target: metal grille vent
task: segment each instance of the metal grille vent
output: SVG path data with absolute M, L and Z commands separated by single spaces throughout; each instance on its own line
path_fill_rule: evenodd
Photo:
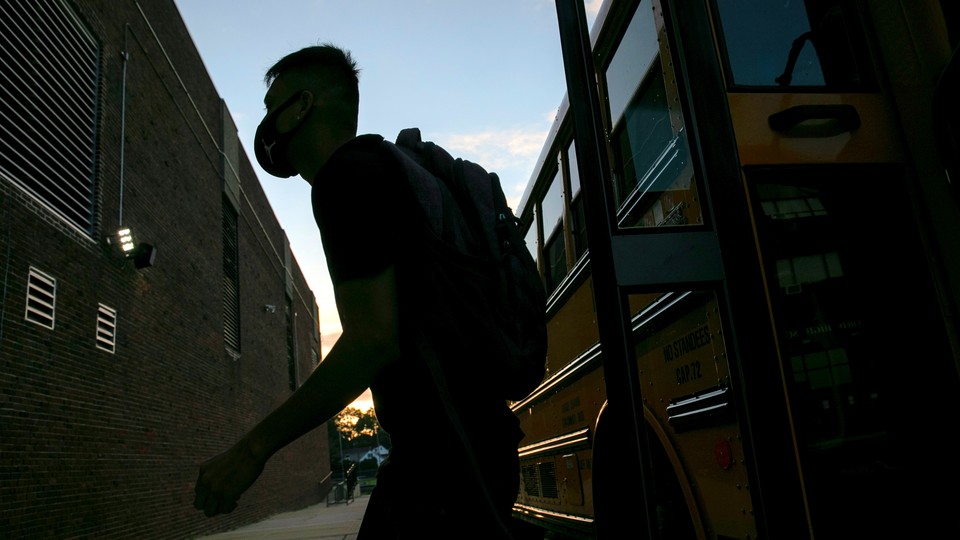
M 223 279 L 222 284 L 223 300 L 224 334 L 225 343 L 228 350 L 235 353 L 240 353 L 240 320 L 238 246 L 238 218 L 232 207 L 224 199 L 223 208 Z
M 37 0 L 29 2 L 9 0 L 0 0 L 0 105 L 0 175 L 10 180 L 65 220 L 88 234 L 94 234 L 94 189 L 98 77 L 100 49 L 93 37 L 83 26 L 71 9 L 61 0 Z
M 296 345 L 295 326 L 292 299 L 288 296 L 286 300 L 287 340 L 289 382 L 289 386 L 291 390 L 296 390 L 299 385 L 299 376 Z
M 115 352 L 116 333 L 117 321 L 117 311 L 103 304 L 99 304 L 97 320 L 96 342 L 97 348 L 111 353 Z
M 559 499 L 559 492 L 556 471 L 556 465 L 554 461 L 550 460 L 532 464 L 523 465 L 521 469 L 522 480 L 524 492 L 529 496 Z
M 54 329 L 55 319 L 56 287 L 56 279 L 32 267 L 29 270 L 25 315 L 24 319 L 50 329 Z
M 556 470 L 555 462 L 551 461 L 539 463 L 539 473 L 542 496 L 546 498 L 559 498 Z
M 530 465 L 523 465 L 522 470 L 522 475 L 524 490 L 528 496 L 538 497 L 540 494 L 539 484 L 536 465 L 528 464 Z

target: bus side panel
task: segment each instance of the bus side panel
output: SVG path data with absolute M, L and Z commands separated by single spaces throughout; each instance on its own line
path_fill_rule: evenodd
M 548 374 L 557 372 L 580 354 L 596 343 L 599 339 L 594 302 L 592 292 L 592 280 L 588 277 L 572 294 L 568 300 L 548 319 L 548 339 L 547 366 Z
M 559 308 L 549 314 L 548 327 L 548 376 L 543 385 L 544 393 L 514 406 L 525 436 L 520 446 L 521 466 L 521 487 L 517 502 L 521 517 L 540 526 L 565 532 L 578 531 L 588 535 L 592 528 L 593 506 L 593 452 L 591 446 L 596 420 L 606 399 L 604 381 L 599 356 L 586 354 L 599 341 L 590 278 L 586 277 Z
M 593 453 L 591 444 L 595 422 L 605 401 L 605 394 L 602 370 L 598 362 L 590 368 L 577 374 L 561 388 L 547 397 L 516 411 L 525 435 L 520 449 L 521 463 L 521 487 L 517 502 L 520 508 L 535 511 L 523 517 L 543 527 L 561 530 L 568 528 L 584 531 L 590 529 L 594 513 L 593 502 Z

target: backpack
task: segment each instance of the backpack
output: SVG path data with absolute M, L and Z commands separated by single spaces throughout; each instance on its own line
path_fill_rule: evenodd
M 401 130 L 395 144 L 384 141 L 401 166 L 430 228 L 446 249 L 430 252 L 432 257 L 455 258 L 477 261 L 467 272 L 463 264 L 439 264 L 434 267 L 449 275 L 441 276 L 440 282 L 471 281 L 484 292 L 470 296 L 470 302 L 488 304 L 480 307 L 491 321 L 484 325 L 483 336 L 474 339 L 494 348 L 487 367 L 492 367 L 492 381 L 503 399 L 522 400 L 541 383 L 544 377 L 547 344 L 546 329 L 546 294 L 536 264 L 520 233 L 518 220 L 508 206 L 497 175 L 472 162 L 452 156 L 437 144 L 422 141 L 419 128 Z M 439 301 L 451 303 L 463 300 L 439 293 Z M 431 324 L 456 325 L 456 316 Z M 437 312 L 458 313 L 461 305 Z

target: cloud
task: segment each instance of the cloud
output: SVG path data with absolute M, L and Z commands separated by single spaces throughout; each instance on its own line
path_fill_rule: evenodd
M 585 7 L 585 11 L 587 15 L 591 19 L 596 16 L 604 0 L 585 0 L 584 3 Z
M 321 344 L 321 358 L 326 358 L 327 355 L 332 347 L 342 334 L 342 328 L 339 323 L 334 324 L 324 323 L 322 322 L 320 326 Z
M 461 157 L 479 164 L 489 171 L 496 172 L 500 178 L 509 206 L 516 209 L 523 191 L 536 163 L 548 133 L 548 129 L 534 128 L 510 128 L 499 130 L 491 130 L 465 134 L 437 134 L 435 141 L 456 157 Z M 550 119 L 551 123 L 555 114 Z
M 584 0 L 585 11 L 588 17 L 595 16 L 598 12 L 604 0 Z M 537 4 L 538 9 L 547 8 L 555 8 L 555 0 L 540 0 Z
M 481 164 L 488 170 L 496 170 L 515 167 L 531 166 L 538 156 L 547 134 L 547 130 L 539 129 L 510 128 L 503 130 L 492 130 L 469 134 L 455 134 L 441 135 L 437 137 L 439 144 L 455 155 L 460 155 Z

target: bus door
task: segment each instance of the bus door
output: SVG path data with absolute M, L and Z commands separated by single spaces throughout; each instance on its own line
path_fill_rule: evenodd
M 681 106 L 675 57 L 659 0 L 608 2 L 599 16 L 601 30 L 594 33 L 592 51 L 583 32 L 583 2 L 557 0 L 558 10 L 585 215 L 596 314 L 600 338 L 606 404 L 597 425 L 593 449 L 593 499 L 597 538 L 620 538 L 627 529 L 642 538 L 756 538 L 755 508 L 734 386 L 739 384 L 731 370 L 727 339 L 725 273 L 718 237 L 704 203 L 706 192 L 697 173 L 697 147 L 690 144 L 686 114 Z
M 775 341 L 780 380 L 787 405 L 809 529 L 813 538 L 919 537 L 923 531 L 956 528 L 937 485 L 954 486 L 957 478 L 950 454 L 948 418 L 956 418 L 959 383 L 921 231 L 923 201 L 918 197 L 917 174 L 887 81 L 900 66 L 884 66 L 867 3 L 844 0 L 769 1 L 765 0 L 708 0 L 741 180 L 755 236 Z M 747 403 L 751 414 L 766 404 Z

